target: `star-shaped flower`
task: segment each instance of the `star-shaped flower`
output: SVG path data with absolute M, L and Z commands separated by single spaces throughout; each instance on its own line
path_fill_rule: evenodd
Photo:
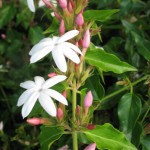
M 27 117 L 32 110 L 37 100 L 38 99 L 41 105 L 48 114 L 52 116 L 56 116 L 56 108 L 54 103 L 51 98 L 51 97 L 64 104 L 64 105 L 68 105 L 68 103 L 65 97 L 61 94 L 54 90 L 50 89 L 49 88 L 60 82 L 65 80 L 66 78 L 66 76 L 62 75 L 57 75 L 45 81 L 43 77 L 38 76 L 34 77 L 34 80 L 36 81 L 27 81 L 20 84 L 21 87 L 26 89 L 26 91 L 20 96 L 18 101 L 17 106 L 19 106 L 23 105 L 22 110 L 22 114 L 23 118 Z
M 49 53 L 52 52 L 52 55 L 55 62 L 57 66 L 62 72 L 66 72 L 67 70 L 67 64 L 65 58 L 66 57 L 73 61 L 74 63 L 79 64 L 80 62 L 79 56 L 76 54 L 78 53 L 82 55 L 82 54 L 79 48 L 71 43 L 67 42 L 70 38 L 71 39 L 77 35 L 78 35 L 79 31 L 77 30 L 72 30 L 59 37 L 55 36 L 52 38 L 45 38 L 42 40 L 37 44 L 33 47 L 29 53 L 29 55 L 31 55 L 30 63 L 34 63 L 39 60 L 45 56 Z
M 27 0 L 27 2 L 29 9 L 33 12 L 35 12 L 35 9 L 34 0 Z M 47 0 L 50 2 L 56 7 L 57 5 L 57 1 L 55 0 Z M 41 7 L 45 5 L 45 3 L 41 0 L 39 0 L 39 5 L 38 3 L 39 7 Z

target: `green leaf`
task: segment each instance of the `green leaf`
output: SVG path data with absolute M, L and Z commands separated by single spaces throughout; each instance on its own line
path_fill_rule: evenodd
M 120 60 L 119 58 L 112 54 L 110 54 L 99 48 L 95 48 L 97 47 L 93 48 L 89 48 L 91 49 L 87 51 L 85 58 L 86 60 L 89 64 L 99 68 L 102 70 L 106 72 L 111 71 L 115 73 L 119 74 L 129 71 L 136 71 L 136 68 L 135 68 L 127 63 Z
M 146 135 L 141 137 L 142 150 L 149 150 L 150 148 L 150 135 Z
M 137 147 L 139 147 L 140 143 L 140 138 L 143 130 L 142 125 L 138 122 L 137 122 L 132 132 L 132 138 L 131 142 Z
M 41 128 L 41 132 L 39 137 L 41 148 L 41 150 L 49 150 L 52 144 L 62 136 L 64 131 L 62 130 L 64 129 L 56 127 L 42 126 Z
M 13 19 L 16 13 L 16 10 L 13 5 L 5 5 L 7 6 L 3 6 L 0 10 L 1 17 L 0 18 L 0 28 L 1 28 L 8 23 Z
M 132 131 L 139 117 L 141 110 L 141 102 L 140 98 L 135 95 L 135 94 L 128 93 L 124 95 L 121 99 L 119 103 L 118 110 L 118 115 L 120 123 L 120 128 L 124 133 L 129 140 L 131 140 L 132 136 Z
M 150 42 L 139 36 L 137 33 L 133 32 L 132 31 L 132 35 L 134 38 L 138 52 L 147 60 L 150 60 L 150 51 L 149 46 L 150 48 Z
M 85 11 L 83 15 L 84 15 L 84 19 L 88 21 L 98 21 L 103 22 L 109 19 L 110 19 L 111 16 L 119 11 L 118 9 L 114 9 L 110 10 L 89 10 Z
M 105 91 L 101 83 L 100 84 L 100 80 L 98 76 L 99 75 L 94 75 L 92 76 L 86 80 L 85 87 L 89 89 L 87 90 L 91 90 L 93 95 L 93 99 L 95 100 L 99 100 L 103 98 L 105 94 Z
M 41 28 L 42 27 L 37 26 L 35 27 L 30 28 L 29 33 L 29 37 L 31 41 L 31 42 L 33 45 L 37 43 L 43 38 L 44 38 L 43 31 Z
M 99 126 L 101 125 L 95 126 L 97 127 L 93 130 L 89 130 L 85 131 L 84 132 L 88 138 L 92 141 L 96 143 L 97 148 L 103 150 L 103 149 L 116 150 L 136 150 L 136 148 L 125 138 L 124 134 L 119 131 L 116 129 L 110 124 L 106 123 L 106 124 Z

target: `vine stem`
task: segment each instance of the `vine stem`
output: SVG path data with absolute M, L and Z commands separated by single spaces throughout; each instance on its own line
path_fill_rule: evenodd
M 74 78 L 73 82 L 73 86 L 72 97 L 72 111 L 73 125 L 73 130 L 72 134 L 73 142 L 73 150 L 78 150 L 78 144 L 77 137 L 77 133 L 75 128 L 76 114 L 76 91 L 77 93 L 76 85 L 76 81 Z
M 132 87 L 137 84 L 143 81 L 144 80 L 146 80 L 148 76 L 145 76 L 143 77 L 132 83 L 131 82 L 130 85 L 127 86 L 122 88 L 122 89 L 116 91 L 108 95 L 101 99 L 101 102 L 106 100 L 107 99 L 108 99 L 126 90 L 130 87 L 131 87 L 131 84 L 132 84 Z

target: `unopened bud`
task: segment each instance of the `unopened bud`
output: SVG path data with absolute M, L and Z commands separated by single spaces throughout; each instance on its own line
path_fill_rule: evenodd
M 63 91 L 62 94 L 66 99 L 67 96 L 67 92 L 65 91 Z
M 93 99 L 92 92 L 90 90 L 86 95 L 84 99 L 84 107 L 88 108 L 92 105 L 93 101 Z
M 30 118 L 32 119 L 27 119 L 27 123 L 31 124 L 32 125 L 40 125 L 44 123 L 44 120 L 40 118 Z
M 63 18 L 60 23 L 59 30 L 60 35 L 63 35 L 65 32 L 65 24 Z
M 71 14 L 73 12 L 73 8 L 71 2 L 69 2 L 68 5 L 68 9 Z
M 83 48 L 88 48 L 90 44 L 90 33 L 89 29 L 87 29 L 84 35 L 84 36 L 82 44 Z
M 60 22 L 62 18 L 61 17 L 58 13 L 54 12 L 55 17 L 56 17 Z
M 96 126 L 95 125 L 90 123 L 90 124 L 87 125 L 87 129 L 91 130 L 95 129 Z
M 6 34 L 1 34 L 1 38 L 4 39 L 6 39 Z
M 47 7 L 51 8 L 52 6 L 50 2 L 51 1 L 46 0 L 42 0 Z
M 82 26 L 84 24 L 84 20 L 82 12 L 80 12 L 77 16 L 75 20 L 75 22 L 78 26 Z
M 58 0 L 58 2 L 61 8 L 66 9 L 67 7 L 67 0 Z
M 53 77 L 57 75 L 55 72 L 51 72 L 53 73 L 49 73 L 48 76 L 49 78 Z
M 60 120 L 62 120 L 64 115 L 62 110 L 63 109 L 59 108 L 57 110 L 57 118 Z
M 95 150 L 96 148 L 96 143 L 93 143 L 89 145 L 83 150 Z
M 76 111 L 77 115 L 79 116 L 81 112 L 81 107 L 78 105 L 77 104 Z

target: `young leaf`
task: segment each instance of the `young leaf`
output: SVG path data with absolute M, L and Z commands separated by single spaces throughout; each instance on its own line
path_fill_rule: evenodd
M 88 10 L 84 12 L 84 16 L 85 20 L 90 21 L 98 21 L 103 22 L 109 19 L 110 19 L 110 17 L 114 14 L 120 10 L 117 9 L 114 9 L 110 10 Z
M 139 117 L 141 110 L 141 102 L 140 98 L 133 94 L 128 93 L 126 94 L 121 98 L 118 108 L 118 115 L 120 122 L 120 128 L 124 133 L 129 140 L 131 140 L 132 135 L 132 131 L 137 121 L 137 120 Z
M 41 129 L 41 133 L 39 137 L 41 148 L 41 150 L 49 150 L 52 144 L 57 140 L 63 135 L 63 129 L 56 127 L 42 126 Z
M 111 71 L 115 73 L 119 74 L 129 71 L 136 71 L 136 68 L 135 68 L 127 63 L 122 61 L 116 56 L 112 54 L 110 54 L 106 52 L 105 51 L 95 47 L 93 50 L 93 48 L 87 51 L 85 58 L 86 60 L 89 64 L 99 68 L 104 71 L 106 72 Z
M 97 148 L 103 150 L 103 149 L 116 150 L 124 150 L 122 149 L 127 150 L 136 150 L 136 148 L 125 138 L 124 134 L 119 131 L 116 129 L 110 124 L 106 123 L 106 124 L 99 126 L 101 125 L 96 126 L 96 128 L 92 130 L 90 130 L 84 131 L 85 135 L 92 141 L 96 143 Z

